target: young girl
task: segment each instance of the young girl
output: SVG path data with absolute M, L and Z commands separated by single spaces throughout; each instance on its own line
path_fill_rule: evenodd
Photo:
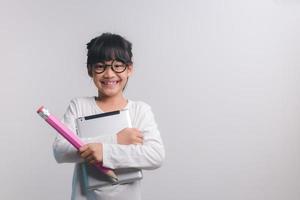
M 133 128 L 127 128 L 122 130 L 114 135 L 99 136 L 95 138 L 82 138 L 87 144 L 78 151 L 63 138 L 58 135 L 53 144 L 54 156 L 58 163 L 75 163 L 72 188 L 72 200 L 137 200 L 141 199 L 141 185 L 140 180 L 126 184 L 110 185 L 87 191 L 84 187 L 82 174 L 80 165 L 85 161 L 91 164 L 101 162 L 104 166 L 112 169 L 125 168 L 155 169 L 161 166 L 165 156 L 164 147 L 150 106 L 143 102 L 129 100 L 124 96 L 123 91 L 133 71 L 132 53 L 131 51 L 132 47 L 131 43 L 119 35 L 109 33 L 105 33 L 89 41 L 87 45 L 87 67 L 88 75 L 92 78 L 94 83 L 98 90 L 98 95 L 94 97 L 84 97 L 72 99 L 61 122 L 76 133 L 75 118 L 128 108 Z

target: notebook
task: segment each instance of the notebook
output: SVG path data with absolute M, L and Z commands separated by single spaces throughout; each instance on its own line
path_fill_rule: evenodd
M 103 113 L 95 115 L 87 116 L 76 119 L 77 131 L 79 137 L 84 138 L 91 138 L 96 137 L 102 135 L 112 134 L 116 134 L 123 129 L 132 127 L 128 109 Z M 84 183 L 87 189 L 93 189 L 101 187 L 112 184 L 107 176 L 103 174 L 93 166 L 86 163 L 82 163 L 81 168 L 83 176 Z M 118 178 L 118 182 L 115 184 L 123 184 L 132 182 L 143 178 L 142 172 L 140 169 L 132 168 L 124 168 L 120 169 L 115 169 L 114 171 Z

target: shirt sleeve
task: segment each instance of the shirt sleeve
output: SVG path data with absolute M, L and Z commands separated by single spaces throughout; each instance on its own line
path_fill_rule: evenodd
M 84 161 L 79 155 L 77 149 L 71 145 L 68 141 L 59 134 L 58 133 L 53 143 L 53 153 L 55 158 L 58 163 L 80 163 Z M 69 105 L 61 121 L 61 122 L 75 134 L 77 134 L 75 121 L 78 115 L 78 111 L 76 108 L 76 101 L 72 100 Z M 103 135 L 98 137 L 90 138 L 81 138 L 84 143 L 117 143 L 116 135 Z
M 138 121 L 137 127 L 143 134 L 144 140 L 142 145 L 131 145 L 109 144 L 103 143 L 103 166 L 114 169 L 119 168 L 126 168 L 131 167 L 143 169 L 155 169 L 160 167 L 165 157 L 165 152 L 161 137 L 155 121 L 154 116 L 152 112 L 150 107 L 148 107 L 145 112 L 140 115 L 140 119 Z

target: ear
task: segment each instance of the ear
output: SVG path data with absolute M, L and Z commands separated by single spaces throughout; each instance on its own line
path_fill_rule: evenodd
M 128 66 L 127 71 L 128 77 L 132 75 L 134 71 L 133 65 L 131 64 L 129 65 Z

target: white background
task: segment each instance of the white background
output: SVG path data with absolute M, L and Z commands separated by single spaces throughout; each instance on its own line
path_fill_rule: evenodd
M 96 90 L 86 71 L 86 42 L 104 32 L 120 33 L 133 43 L 135 73 L 130 81 L 126 91 L 127 97 L 133 100 L 143 100 L 152 106 L 165 144 L 167 156 L 162 168 L 154 171 L 146 171 L 143 183 L 143 200 L 161 199 L 250 200 L 300 200 L 300 194 L 300 138 L 299 134 L 300 128 L 300 0 L 209 0 L 203 1 L 191 0 L 173 1 L 169 0 L 133 1 L 70 0 L 60 1 L 1 1 L 0 6 L 1 99 L 0 136 L 1 163 L 0 168 L 0 199 L 63 200 L 70 198 L 73 164 L 56 164 L 52 154 L 52 143 L 56 133 L 35 113 L 39 106 L 44 104 L 55 115 L 61 117 L 72 97 L 96 95 Z

